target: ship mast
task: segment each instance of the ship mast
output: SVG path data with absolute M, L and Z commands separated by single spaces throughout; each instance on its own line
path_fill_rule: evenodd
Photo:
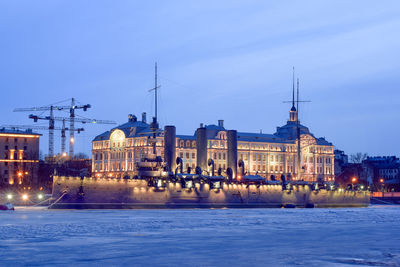
M 158 126 L 157 117 L 158 107 L 157 98 L 157 94 L 158 88 L 162 87 L 158 85 L 157 76 L 157 62 L 155 62 L 155 84 L 154 88 L 153 88 L 148 91 L 153 91 L 154 89 L 154 94 L 155 110 L 155 114 L 153 118 L 153 120 L 150 125 L 150 129 L 153 134 L 152 147 L 153 148 L 152 151 L 155 156 L 156 154 L 156 134 L 159 127 Z
M 299 79 L 297 79 L 297 104 L 297 118 L 296 123 L 297 141 L 297 159 L 298 157 L 297 163 L 297 167 L 298 171 L 297 176 L 297 180 L 301 180 L 301 149 L 300 138 L 300 134 L 299 115 Z M 293 94 L 294 96 L 294 92 L 293 90 Z M 294 87 L 294 84 L 293 85 Z

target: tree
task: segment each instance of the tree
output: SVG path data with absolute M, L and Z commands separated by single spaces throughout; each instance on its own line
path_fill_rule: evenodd
M 368 155 L 365 153 L 358 152 L 358 153 L 350 155 L 350 162 L 353 163 L 362 163 L 366 158 L 367 160 Z

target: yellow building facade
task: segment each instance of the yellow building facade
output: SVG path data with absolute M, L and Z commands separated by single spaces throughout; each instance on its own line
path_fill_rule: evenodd
M 279 179 L 283 176 L 288 179 L 293 180 L 316 181 L 320 180 L 329 181 L 334 181 L 334 146 L 323 138 L 316 138 L 309 130 L 298 121 L 296 108 L 292 107 L 289 113 L 289 119 L 285 125 L 277 128 L 276 133 L 270 134 L 237 132 L 237 145 L 238 161 L 243 160 L 245 174 L 260 175 L 269 179 Z M 136 173 L 135 163 L 152 151 L 152 141 L 150 127 L 144 118 L 139 122 L 135 116 L 129 115 L 128 122 L 97 136 L 92 143 L 92 174 L 97 177 L 133 177 Z M 214 161 L 216 169 L 220 168 L 223 174 L 227 168 L 227 131 L 224 127 L 224 120 L 219 120 L 217 125 L 206 125 L 207 135 L 207 156 Z M 194 172 L 197 160 L 196 143 L 196 134 L 192 135 L 176 135 L 176 156 L 182 158 L 185 172 Z M 162 131 L 156 135 L 156 151 L 158 156 L 164 156 L 164 139 Z M 300 164 L 298 160 L 298 147 L 300 147 Z M 300 146 L 298 146 L 298 134 L 300 138 Z
M 3 129 L 0 129 L 0 185 L 35 185 L 38 181 L 39 148 L 39 140 L 40 134 L 34 134 L 31 130 L 23 131 Z

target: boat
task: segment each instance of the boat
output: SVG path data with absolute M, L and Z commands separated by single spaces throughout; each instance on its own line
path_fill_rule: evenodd
M 137 176 L 124 178 L 110 177 L 75 177 L 53 176 L 53 184 L 52 199 L 57 200 L 48 208 L 57 209 L 115 209 L 188 208 L 301 208 L 336 207 L 364 207 L 369 205 L 369 192 L 358 187 L 339 188 L 334 183 L 297 181 L 288 180 L 283 176 L 278 180 L 269 180 L 259 175 L 247 175 L 244 171 L 244 161 L 230 163 L 226 172 L 222 173 L 220 169 L 215 173 L 214 163 L 212 159 L 205 160 L 207 142 L 204 138 L 204 129 L 198 128 L 197 152 L 199 156 L 199 163 L 194 171 L 189 170 L 185 172 L 183 168 L 183 163 L 181 157 L 175 157 L 175 142 L 168 142 L 175 139 L 175 126 L 166 126 L 164 130 L 165 148 L 164 158 L 152 153 L 145 155 L 137 165 Z M 228 138 L 228 150 L 236 154 L 235 138 Z M 235 137 L 235 130 L 227 135 Z M 240 166 L 239 170 L 235 169 L 235 165 Z M 212 169 L 209 173 L 206 169 Z M 152 152 L 156 151 L 154 146 Z
M 12 203 L 6 203 L 4 204 L 0 204 L 0 210 L 5 211 L 14 210 L 14 207 Z

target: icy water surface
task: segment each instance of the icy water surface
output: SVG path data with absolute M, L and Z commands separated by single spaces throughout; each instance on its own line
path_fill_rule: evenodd
M 243 209 L 189 210 L 48 210 L 41 208 L 20 208 L 13 212 L 0 212 L 0 266 L 57 266 L 66 265 L 71 266 L 106 265 L 140 266 L 251 266 L 280 265 L 347 266 L 364 265 L 387 266 L 400 266 L 400 206 L 372 206 L 368 208 L 324 209 Z

